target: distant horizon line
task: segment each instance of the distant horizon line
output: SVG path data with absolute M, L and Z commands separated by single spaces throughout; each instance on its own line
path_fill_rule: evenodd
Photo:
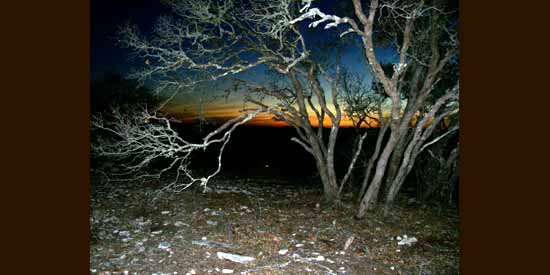
M 294 128 L 294 126 L 282 121 L 278 121 L 272 120 L 274 121 L 265 124 L 265 120 L 261 120 L 257 121 L 252 120 L 243 124 L 242 126 L 247 127 L 253 127 L 276 128 Z M 171 118 L 170 121 L 173 122 L 186 125 L 200 125 L 200 120 L 195 118 L 191 119 L 186 119 L 184 120 Z M 220 126 L 230 119 L 216 118 L 207 118 L 206 126 Z M 367 127 L 362 125 L 361 128 L 373 129 L 373 128 L 377 129 L 381 128 L 378 126 L 373 126 Z M 355 128 L 355 126 L 351 125 L 340 125 L 340 128 Z M 323 128 L 331 129 L 331 125 L 323 125 Z M 319 125 L 312 124 L 311 126 L 318 129 Z

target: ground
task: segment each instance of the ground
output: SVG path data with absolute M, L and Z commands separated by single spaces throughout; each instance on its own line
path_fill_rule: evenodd
M 384 218 L 379 212 L 370 213 L 365 219 L 358 221 L 353 218 L 354 209 L 351 198 L 345 197 L 343 207 L 334 209 L 323 204 L 320 187 L 307 180 L 288 181 L 262 178 L 218 178 L 209 183 L 209 190 L 203 194 L 202 190 L 190 190 L 178 193 L 157 193 L 158 187 L 128 184 L 93 185 L 91 189 L 91 208 L 90 273 L 103 275 L 126 274 L 221 274 L 226 271 L 235 274 L 458 274 L 459 255 L 458 238 L 458 218 L 455 212 L 426 207 L 405 198 L 399 200 L 392 215 Z M 243 264 L 217 258 L 217 252 L 222 252 L 254 257 L 253 261 Z M 419 240 L 411 245 L 397 245 L 402 236 Z

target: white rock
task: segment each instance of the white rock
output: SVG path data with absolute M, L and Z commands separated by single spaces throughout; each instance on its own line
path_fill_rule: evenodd
M 226 259 L 231 261 L 240 263 L 244 264 L 251 261 L 255 260 L 255 258 L 249 256 L 245 256 L 233 254 L 222 252 L 217 252 L 217 255 L 219 259 Z
M 390 268 L 391 270 L 395 270 L 394 266 L 391 266 Z
M 222 273 L 225 274 L 230 274 L 234 272 L 232 269 L 222 269 Z
M 281 255 L 286 255 L 288 251 L 288 249 L 282 249 L 278 251 L 278 254 Z
M 415 237 L 410 237 L 412 238 L 405 238 L 398 242 L 398 245 L 408 245 L 410 246 L 414 243 L 418 241 Z
M 178 221 L 173 224 L 177 227 L 180 227 L 186 225 L 188 225 L 180 221 Z
M 159 249 L 163 249 L 164 250 L 169 248 L 170 246 L 171 245 L 167 242 L 163 242 L 159 243 L 158 247 Z
M 355 236 L 354 237 L 353 235 L 349 237 L 346 241 L 344 246 L 344 250 L 347 250 L 352 243 L 353 243 Z
M 296 244 L 296 247 L 302 247 L 305 245 L 301 243 L 298 244 Z
M 324 256 L 320 255 L 321 256 L 317 256 L 314 260 L 319 261 L 325 261 L 325 260 Z
M 169 211 L 162 211 L 161 214 L 164 215 L 168 214 L 171 212 Z
M 193 269 L 192 269 L 188 272 L 191 274 L 196 274 L 196 271 Z
M 208 220 L 205 222 L 209 225 L 216 226 L 217 224 L 217 222 L 216 221 L 212 221 Z

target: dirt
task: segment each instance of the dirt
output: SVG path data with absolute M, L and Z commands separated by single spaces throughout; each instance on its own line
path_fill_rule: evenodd
M 103 275 L 120 274 L 220 274 L 224 271 L 232 270 L 234 274 L 458 274 L 459 259 L 458 228 L 459 219 L 455 212 L 437 210 L 410 202 L 405 198 L 400 199 L 391 215 L 387 218 L 375 211 L 359 222 L 353 218 L 355 208 L 350 194 L 343 199 L 344 205 L 336 210 L 323 204 L 321 188 L 306 181 L 286 181 L 271 179 L 217 179 L 209 183 L 209 191 L 204 193 L 200 190 L 188 190 L 178 193 L 158 193 L 159 188 L 153 185 L 113 184 L 92 187 L 91 206 L 90 273 Z M 218 258 L 216 252 L 222 252 L 254 257 L 252 262 L 241 264 Z M 398 239 L 404 236 L 415 237 L 418 241 L 410 245 L 398 245 Z M 345 250 L 346 241 L 351 242 Z M 279 251 L 287 248 L 286 254 Z

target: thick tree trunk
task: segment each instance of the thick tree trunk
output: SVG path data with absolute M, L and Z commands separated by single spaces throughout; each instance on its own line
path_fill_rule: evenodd
M 382 182 L 382 179 L 385 173 L 389 158 L 398 141 L 399 137 L 396 132 L 392 132 L 388 141 L 377 163 L 375 174 L 373 179 L 361 201 L 359 207 L 356 217 L 358 219 L 362 219 L 365 215 L 367 210 L 372 210 L 377 202 L 380 186 Z
M 387 193 L 384 208 L 384 216 L 388 215 L 392 205 L 397 195 L 397 194 L 405 180 L 406 176 L 408 175 L 408 171 L 403 170 L 407 168 L 402 168 L 398 174 L 396 176 L 393 182 L 391 183 Z
M 333 203 L 338 204 L 340 203 L 339 199 L 340 195 L 338 185 L 338 181 L 334 165 L 334 154 L 337 135 L 338 133 L 339 125 L 334 125 L 331 127 L 331 131 L 329 135 L 329 143 L 327 153 L 327 158 L 326 163 L 327 167 L 328 183 L 329 183 L 326 190 L 331 198 L 330 202 Z
M 364 195 L 368 185 L 372 171 L 372 169 L 380 153 L 380 149 L 382 146 L 382 142 L 389 126 L 389 124 L 384 124 L 381 129 L 378 135 L 376 143 L 375 149 L 372 156 L 369 159 L 365 173 L 362 183 L 358 198 L 358 201 L 362 199 Z
M 326 202 L 330 204 L 334 204 L 338 205 L 340 202 L 338 191 L 338 186 L 335 178 L 330 176 L 330 169 L 335 169 L 329 166 L 322 154 L 318 150 L 316 154 L 314 150 L 313 155 L 315 159 L 318 172 L 322 182 L 323 188 L 323 192 Z
M 386 179 L 384 185 L 385 186 L 384 195 L 388 194 L 390 190 L 391 184 L 394 180 L 398 173 L 401 163 L 406 147 L 407 135 L 410 130 L 406 129 L 406 132 L 401 134 L 401 136 L 398 141 L 396 146 L 391 155 L 386 176 Z
M 411 140 L 402 156 L 402 161 L 397 173 L 392 182 L 389 183 L 388 191 L 386 197 L 384 208 L 384 217 L 388 214 L 397 194 L 405 180 L 407 175 L 409 174 L 411 170 L 417 155 L 419 151 L 412 152 L 413 148 L 418 144 L 416 139 Z

